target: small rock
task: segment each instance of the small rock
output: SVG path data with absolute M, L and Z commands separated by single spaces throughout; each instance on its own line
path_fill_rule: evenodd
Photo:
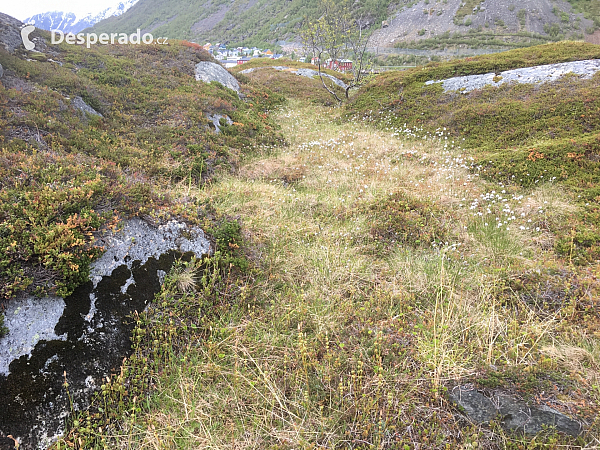
M 3 68 L 1 64 L 0 65 L 0 78 L 2 78 L 3 74 Z
M 86 113 L 97 116 L 102 117 L 104 117 L 102 115 L 86 103 L 85 102 L 81 97 L 77 96 L 72 101 L 72 105 L 79 110 L 85 114 Z
M 212 122 L 215 128 L 215 131 L 218 135 L 221 131 L 220 124 L 220 120 L 221 118 L 225 118 L 227 125 L 231 125 L 234 123 L 233 122 L 229 117 L 225 115 L 225 116 L 218 114 L 207 114 L 208 119 Z
M 195 74 L 196 80 L 206 82 L 204 83 L 209 83 L 213 81 L 217 81 L 226 87 L 235 91 L 239 94 L 240 90 L 240 86 L 237 80 L 224 68 L 218 64 L 207 61 L 199 62 L 195 67 Z
M 319 72 L 315 70 L 306 68 L 302 68 L 295 70 L 289 67 L 283 66 L 272 66 L 274 67 L 254 68 L 250 68 L 239 72 L 243 74 L 247 74 L 260 69 L 272 69 L 280 71 L 289 71 L 297 75 L 313 79 L 319 75 Z M 337 85 L 343 89 L 347 89 L 347 85 L 342 81 L 333 76 L 328 74 L 322 73 L 322 76 L 329 79 Z
M 502 417 L 501 425 L 505 428 L 533 436 L 548 427 L 555 427 L 557 431 L 573 436 L 577 436 L 582 432 L 581 426 L 578 422 L 553 409 L 546 406 L 536 407 L 528 407 L 525 403 L 520 402 L 509 396 L 505 395 L 497 396 L 499 411 Z
M 311 69 L 307 69 L 301 68 L 296 71 L 296 75 L 312 78 L 319 75 L 319 72 Z M 322 74 L 323 77 L 328 78 L 332 81 L 337 85 L 343 89 L 346 89 L 346 84 L 340 80 L 330 75 L 323 73 Z

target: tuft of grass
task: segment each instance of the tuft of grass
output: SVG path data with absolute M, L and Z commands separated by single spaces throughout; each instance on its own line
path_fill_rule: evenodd
M 430 246 L 434 243 L 438 245 L 447 240 L 449 232 L 449 222 L 451 218 L 443 217 L 443 211 L 430 200 L 421 200 L 413 197 L 403 192 L 396 192 L 379 201 L 374 202 L 367 207 L 372 220 L 371 233 L 375 238 L 391 242 L 396 242 L 413 246 Z
M 191 292 L 197 289 L 197 281 L 195 272 L 196 268 L 190 265 L 181 267 L 171 272 L 172 281 L 176 286 L 178 291 L 185 293 Z

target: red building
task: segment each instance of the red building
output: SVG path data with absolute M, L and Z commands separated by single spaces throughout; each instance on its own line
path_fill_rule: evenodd
M 342 72 L 351 71 L 353 67 L 353 61 L 345 59 L 341 60 L 333 60 L 329 59 L 324 62 L 322 67 L 332 70 L 336 70 Z M 310 60 L 313 65 L 318 65 L 319 59 L 315 57 Z

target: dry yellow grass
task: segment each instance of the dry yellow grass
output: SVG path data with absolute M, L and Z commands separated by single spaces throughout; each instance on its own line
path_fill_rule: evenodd
M 544 246 L 531 243 L 544 237 L 526 226 L 528 218 L 543 205 L 547 220 L 556 220 L 572 208 L 564 194 L 542 185 L 522 200 L 519 192 L 507 193 L 475 177 L 464 162 L 469 156 L 457 147 L 443 146 L 439 140 L 404 140 L 357 123 L 336 124 L 330 119 L 338 112 L 294 103 L 280 113 L 280 122 L 291 145 L 267 156 L 249 159 L 235 175 L 226 175 L 207 188 L 188 192 L 199 200 L 209 200 L 224 213 L 241 218 L 265 278 L 256 291 L 263 308 L 248 307 L 216 322 L 217 337 L 192 348 L 157 381 L 158 390 L 149 412 L 132 420 L 122 438 L 127 445 L 142 448 L 194 448 L 229 449 L 262 448 L 357 448 L 386 448 L 397 442 L 425 447 L 445 435 L 449 445 L 460 445 L 455 422 L 442 394 L 446 383 L 478 374 L 486 366 L 536 367 L 540 354 L 568 368 L 598 373 L 598 339 L 588 338 L 589 351 L 575 343 L 548 345 L 558 337 L 559 313 L 541 316 L 523 306 L 507 307 L 497 300 L 502 277 L 498 266 L 529 268 L 546 257 Z M 370 236 L 371 220 L 359 206 L 378 201 L 400 189 L 437 205 L 453 219 L 450 242 L 426 248 L 403 246 L 383 250 Z M 475 433 L 475 441 L 488 448 L 500 446 L 492 437 Z M 486 201 L 480 199 L 495 189 L 509 200 Z M 419 429 L 418 436 L 406 432 L 407 423 Z

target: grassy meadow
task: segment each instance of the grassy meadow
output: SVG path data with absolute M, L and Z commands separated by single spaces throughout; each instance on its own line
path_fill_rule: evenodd
M 422 87 L 425 80 L 599 56 L 597 47 L 580 44 L 553 44 L 494 56 L 429 65 L 373 78 L 345 107 L 325 107 L 319 93 L 306 86 L 311 80 L 298 77 L 274 86 L 288 101 L 269 110 L 285 143 L 259 142 L 241 156 L 232 170 L 216 170 L 208 183 L 171 182 L 166 189 L 173 198 L 186 198 L 189 205 L 204 205 L 217 219 L 212 229 L 217 252 L 209 258 L 178 263 L 147 312 L 138 316 L 132 339 L 134 351 L 119 373 L 106 381 L 89 410 L 72 417 L 69 432 L 52 448 L 235 449 L 595 449 L 600 438 L 600 331 L 597 194 L 597 81 L 568 78 L 553 85 L 504 87 L 464 95 L 443 94 L 438 86 Z M 549 429 L 534 437 L 505 433 L 496 421 L 485 427 L 471 423 L 449 402 L 446 393 L 453 385 L 470 384 L 485 392 L 508 392 L 538 406 L 545 405 L 582 420 L 585 430 L 577 439 Z M 258 90 L 287 75 L 265 70 L 240 78 Z

